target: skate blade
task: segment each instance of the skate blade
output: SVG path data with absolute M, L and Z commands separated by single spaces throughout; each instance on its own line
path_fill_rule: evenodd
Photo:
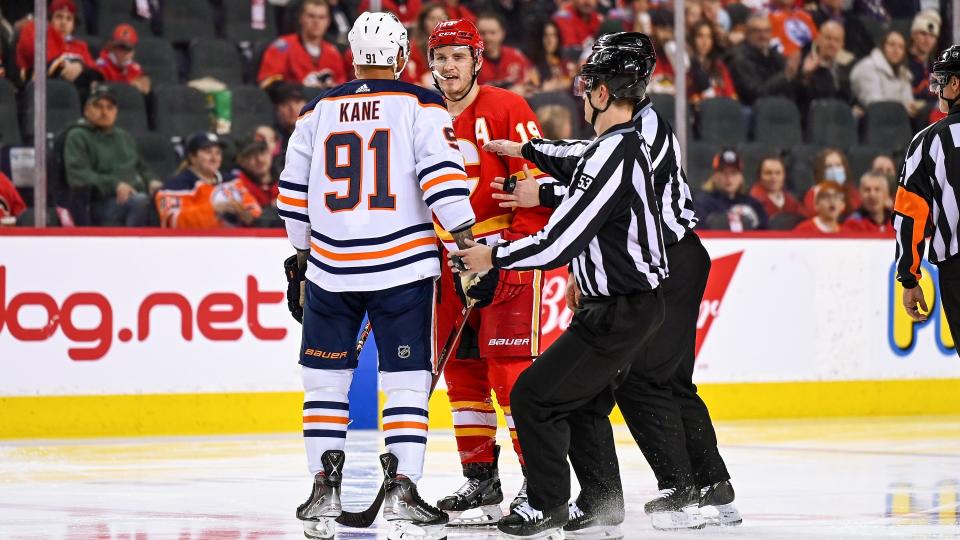
M 450 520 L 446 527 L 483 527 L 496 526 L 497 522 L 503 517 L 503 513 L 499 505 L 489 505 L 475 508 L 460 512 L 448 512 Z
M 652 526 L 658 530 L 699 529 L 706 525 L 698 507 L 691 505 L 679 511 L 656 512 L 649 514 Z
M 388 540 L 445 540 L 447 536 L 444 525 L 423 525 L 404 520 L 390 521 L 390 528 L 387 537 Z
M 334 538 L 336 531 L 335 515 L 334 517 L 326 517 L 320 518 L 316 521 L 302 521 L 305 537 L 312 539 L 319 539 L 324 540 Z
M 623 539 L 624 535 L 619 525 L 606 526 L 602 525 L 597 525 L 580 529 L 573 531 L 564 530 L 565 538 L 570 539 L 589 539 L 618 540 Z
M 706 525 L 713 526 L 737 526 L 742 524 L 742 517 L 737 508 L 732 504 L 712 506 L 705 506 L 700 508 L 700 512 Z
M 500 531 L 500 537 L 518 540 L 564 540 L 565 534 L 563 530 L 559 528 L 550 529 L 528 536 L 519 536 Z

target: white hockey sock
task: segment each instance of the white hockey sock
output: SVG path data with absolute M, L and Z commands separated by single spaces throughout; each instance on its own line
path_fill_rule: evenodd
M 353 375 L 353 370 L 324 370 L 302 367 L 302 376 L 305 392 L 303 411 L 303 431 L 310 473 L 314 475 L 324 469 L 320 458 L 327 450 L 344 450 L 349 414 L 348 393 Z
M 427 371 L 409 371 L 405 372 L 381 372 L 381 388 L 387 396 L 383 414 L 383 427 L 386 450 L 399 458 L 398 473 L 407 476 L 414 482 L 418 482 L 422 475 L 428 425 L 428 398 L 432 375 Z

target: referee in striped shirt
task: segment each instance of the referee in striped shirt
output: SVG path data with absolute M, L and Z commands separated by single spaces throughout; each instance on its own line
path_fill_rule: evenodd
M 933 65 L 930 77 L 930 91 L 938 97 L 939 110 L 947 116 L 918 133 L 910 143 L 902 170 L 895 201 L 893 222 L 897 244 L 896 256 L 897 278 L 903 286 L 903 305 L 909 317 L 918 322 L 927 320 L 928 305 L 919 283 L 921 259 L 925 250 L 927 237 L 932 237 L 928 258 L 938 267 L 940 295 L 950 330 L 955 339 L 960 339 L 960 243 L 960 209 L 960 106 L 960 45 L 953 45 L 942 52 Z
M 693 229 L 697 222 L 691 192 L 682 168 L 679 144 L 669 123 L 653 109 L 648 97 L 637 103 L 633 119 L 649 146 L 652 159 L 655 190 L 662 209 L 662 228 L 671 275 L 661 284 L 667 309 L 664 323 L 645 349 L 637 356 L 627 377 L 616 389 L 617 402 L 627 424 L 656 477 L 663 494 L 646 505 L 655 527 L 678 528 L 699 526 L 699 519 L 679 510 L 684 506 L 695 504 L 713 508 L 703 510 L 713 524 L 736 525 L 742 520 L 734 504 L 734 495 L 729 473 L 717 447 L 717 439 L 708 410 L 692 381 L 694 367 L 697 320 L 711 264 L 709 256 Z M 535 140 L 524 148 L 524 156 L 560 181 L 542 184 L 519 182 L 512 194 L 495 194 L 505 207 L 555 206 L 565 193 L 574 168 L 588 141 L 553 141 Z M 653 45 L 643 33 L 623 32 L 601 36 L 594 48 L 613 47 L 637 49 L 649 58 L 652 71 L 656 58 Z M 579 291 L 571 278 L 568 282 L 567 303 L 573 309 Z M 499 150 L 499 140 L 484 146 L 489 150 Z M 571 458 L 581 448 L 571 448 Z
M 584 113 L 599 136 L 580 155 L 568 192 L 543 230 L 531 236 L 490 247 L 479 245 L 453 253 L 461 257 L 468 271 L 481 272 L 496 268 L 523 269 L 550 269 L 569 264 L 583 295 L 569 328 L 520 376 L 511 394 L 512 409 L 520 444 L 527 458 L 528 501 L 499 522 L 501 532 L 521 538 L 553 531 L 567 523 L 570 482 L 567 456 L 572 437 L 587 438 L 596 450 L 589 458 L 572 460 L 578 477 L 595 480 L 583 490 L 614 494 L 622 522 L 623 500 L 613 436 L 608 416 L 614 404 L 612 384 L 661 325 L 665 310 L 659 287 L 668 272 L 662 236 L 660 210 L 654 186 L 648 149 L 631 118 L 637 100 L 642 99 L 649 70 L 644 57 L 635 50 L 610 48 L 592 52 L 576 82 L 584 97 Z

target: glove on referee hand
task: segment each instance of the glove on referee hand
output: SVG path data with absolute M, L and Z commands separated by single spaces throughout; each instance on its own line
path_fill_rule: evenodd
M 298 262 L 298 256 L 294 255 L 284 260 L 284 267 L 285 275 L 288 281 L 287 294 L 288 309 L 293 317 L 297 322 L 302 324 L 303 320 L 303 306 L 305 294 L 305 277 L 306 265 L 300 266 Z

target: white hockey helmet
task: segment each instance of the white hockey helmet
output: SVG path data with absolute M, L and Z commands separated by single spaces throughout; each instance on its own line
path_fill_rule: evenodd
M 364 12 L 356 20 L 349 34 L 348 38 L 353 55 L 353 61 L 355 65 L 386 66 L 396 67 L 399 61 L 398 55 L 402 51 L 404 59 L 409 56 L 409 44 L 406 29 L 393 13 L 385 12 Z

